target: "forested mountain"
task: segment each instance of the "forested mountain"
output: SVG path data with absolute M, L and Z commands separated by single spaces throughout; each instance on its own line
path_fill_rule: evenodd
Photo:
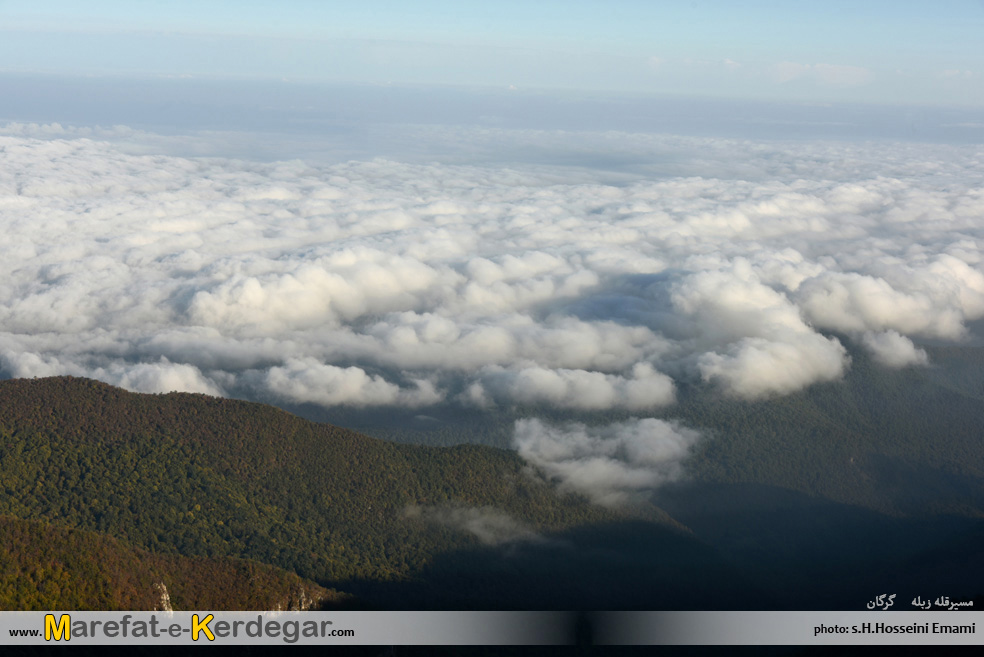
M 754 403 L 729 401 L 706 395 L 694 395 L 681 405 L 680 413 L 713 433 L 689 464 L 690 473 L 699 480 L 726 483 L 755 483 L 780 487 L 897 516 L 923 516 L 943 513 L 984 518 L 984 348 L 929 348 L 933 364 L 929 367 L 892 370 L 874 364 L 860 351 L 852 352 L 852 369 L 842 381 L 817 385 L 795 395 Z
M 499 551 L 545 540 L 542 534 L 621 518 L 574 495 L 558 495 L 552 486 L 527 474 L 523 462 L 512 452 L 477 446 L 434 448 L 387 443 L 328 425 L 311 423 L 269 406 L 191 394 L 138 395 L 87 379 L 63 378 L 0 381 L 0 514 L 96 532 L 156 554 L 245 558 L 283 568 L 344 591 L 379 590 L 380 582 L 411 583 L 425 576 L 438 556 L 488 547 Z M 664 533 L 686 536 L 654 508 L 647 514 L 658 521 Z M 456 598 L 455 584 L 446 582 L 430 600 Z
M 347 596 L 326 589 L 285 571 L 261 564 L 229 558 L 189 557 L 157 554 L 131 547 L 104 534 L 4 516 L 0 516 L 0 610 L 46 609 L 152 610 L 211 609 L 314 609 L 338 607 L 346 604 Z
M 43 608 L 52 594 L 100 607 L 153 605 L 154 581 L 163 580 L 174 600 L 208 600 L 207 592 L 192 589 L 193 572 L 252 573 L 225 605 L 261 606 L 303 586 L 345 591 L 353 600 L 312 588 L 307 597 L 325 596 L 329 603 L 387 608 L 583 608 L 588 609 L 859 608 L 877 588 L 921 596 L 934 580 L 951 587 L 933 594 L 979 596 L 984 586 L 973 547 L 982 530 L 984 478 L 981 436 L 984 414 L 972 352 L 937 359 L 960 376 L 934 370 L 884 371 L 858 357 L 848 378 L 780 399 L 744 403 L 684 390 L 674 413 L 705 434 L 688 461 L 686 480 L 661 488 L 650 503 L 609 510 L 543 480 L 513 451 L 471 444 L 443 447 L 388 442 L 326 424 L 318 424 L 266 405 L 190 394 L 140 395 L 89 380 L 68 377 L 0 381 L 0 530 L 8 538 L 0 555 L 0 605 Z M 76 554 L 106 554 L 107 572 L 86 570 Z M 532 410 L 486 415 L 493 432 Z M 100 582 L 101 588 L 59 584 L 68 576 Z M 956 562 L 967 578 L 941 577 Z M 607 422 L 621 417 L 611 412 L 593 419 Z

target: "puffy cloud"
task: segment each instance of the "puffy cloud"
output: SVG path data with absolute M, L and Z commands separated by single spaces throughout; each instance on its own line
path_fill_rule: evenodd
M 929 361 L 927 353 L 922 349 L 916 347 L 910 339 L 893 330 L 879 333 L 867 331 L 862 338 L 863 345 L 869 350 L 876 361 L 885 366 L 893 368 L 898 368 L 915 365 L 926 365 Z
M 683 474 L 683 462 L 701 436 L 698 432 L 675 423 L 654 419 L 634 419 L 599 427 L 591 427 L 578 423 L 556 426 L 534 419 L 516 421 L 513 443 L 522 457 L 541 470 L 550 479 L 559 482 L 561 489 L 581 493 L 602 505 L 617 505 L 636 499 L 663 484 L 680 478 Z
M 631 376 L 625 377 L 589 371 L 564 369 L 554 370 L 533 366 L 516 369 L 496 367 L 483 368 L 474 382 L 470 384 L 463 396 L 464 401 L 481 406 L 502 403 L 520 405 L 546 405 L 555 407 L 590 411 L 614 408 L 622 408 L 639 411 L 664 406 L 674 401 L 674 388 L 672 380 L 667 376 L 658 372 L 648 363 L 637 363 L 632 369 Z
M 17 352 L 9 349 L 0 354 L 0 365 L 3 373 L 13 378 L 24 378 L 41 377 L 76 374 L 83 371 L 70 363 L 64 363 L 54 356 L 48 355 L 43 356 L 32 352 Z
M 119 361 L 113 362 L 104 367 L 86 368 L 68 357 L 43 356 L 35 353 L 6 350 L 0 354 L 0 370 L 12 377 L 20 378 L 65 375 L 90 376 L 136 392 L 151 393 L 184 392 L 202 393 L 220 397 L 225 393 L 218 384 L 207 377 L 195 366 L 171 362 L 163 356 L 156 362 L 143 362 L 131 363 Z
M 268 270 L 259 276 L 236 273 L 208 289 L 196 292 L 186 310 L 189 319 L 196 325 L 221 327 L 225 330 L 250 334 L 267 335 L 294 328 L 306 328 L 355 320 L 363 316 L 413 308 L 423 305 L 417 294 L 438 288 L 438 272 L 415 259 L 397 257 L 377 249 L 354 248 L 290 264 L 288 271 L 282 271 L 279 263 L 255 263 L 257 267 L 264 267 Z
M 283 366 L 272 367 L 267 371 L 263 381 L 266 390 L 278 398 L 301 403 L 308 402 L 327 406 L 338 405 L 366 406 L 371 405 L 389 405 L 411 407 L 435 404 L 442 401 L 442 396 L 428 380 L 414 380 L 414 388 L 406 389 L 389 382 L 377 375 L 371 376 L 359 367 L 340 367 L 323 364 L 311 358 L 301 359 L 291 359 Z
M 191 392 L 220 396 L 224 394 L 221 388 L 202 374 L 198 368 L 191 365 L 171 363 L 163 356 L 158 363 L 140 363 L 132 365 L 114 363 L 108 368 L 98 368 L 92 373 L 95 377 L 133 391 L 146 393 Z
M 0 365 L 5 376 L 82 374 L 145 391 L 185 390 L 327 405 L 420 407 L 438 403 L 643 411 L 673 403 L 676 380 L 703 381 L 741 399 L 781 394 L 840 377 L 851 364 L 842 342 L 864 346 L 886 362 L 918 362 L 912 336 L 959 341 L 971 321 L 984 317 L 984 195 L 979 148 L 925 144 L 802 142 L 792 144 L 608 133 L 421 127 L 419 138 L 475 145 L 506 141 L 520 160 L 525 149 L 580 149 L 578 167 L 410 164 L 379 159 L 331 164 L 187 158 L 152 154 L 153 139 L 141 154 L 99 139 L 147 137 L 122 128 L 87 132 L 60 126 L 10 126 L 0 140 Z M 632 175 L 591 168 L 607 158 L 635 162 Z
M 818 326 L 846 332 L 861 332 L 868 329 L 879 330 L 891 329 L 907 333 L 954 339 L 959 338 L 965 330 L 964 321 L 969 317 L 979 317 L 981 311 L 975 300 L 965 304 L 960 297 L 971 297 L 977 292 L 971 285 L 955 286 L 951 289 L 940 289 L 934 293 L 926 289 L 925 283 L 914 281 L 907 291 L 900 291 L 883 278 L 851 272 L 828 272 L 805 283 L 799 294 L 804 312 Z
M 843 374 L 847 361 L 846 352 L 837 340 L 810 333 L 798 333 L 780 341 L 772 341 L 761 338 L 744 338 L 735 344 L 724 354 L 709 352 L 699 356 L 699 366 L 703 379 L 711 381 L 720 381 L 730 395 L 747 399 L 756 399 L 775 394 L 783 394 L 798 390 L 816 382 L 837 379 Z
M 697 343 L 707 345 L 708 349 L 697 359 L 703 380 L 720 382 L 731 395 L 751 399 L 798 390 L 815 382 L 835 379 L 842 375 L 848 363 L 846 351 L 837 340 L 817 334 L 801 318 L 799 310 L 785 295 L 762 283 L 748 261 L 739 258 L 727 270 L 702 272 L 688 276 L 676 286 L 673 296 L 674 305 L 684 314 L 694 320 L 693 332 Z

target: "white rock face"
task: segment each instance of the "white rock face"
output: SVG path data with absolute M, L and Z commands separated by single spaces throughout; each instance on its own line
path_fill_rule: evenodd
M 159 611 L 172 612 L 173 610 L 171 603 L 169 594 L 163 580 L 154 584 L 154 587 L 160 595 L 160 608 L 155 607 L 154 611 Z

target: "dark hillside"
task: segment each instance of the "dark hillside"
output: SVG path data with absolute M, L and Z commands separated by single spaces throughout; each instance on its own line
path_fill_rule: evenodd
M 984 401 L 973 392 L 984 384 L 984 350 L 979 348 L 929 349 L 935 364 L 928 368 L 888 369 L 873 363 L 861 352 L 852 353 L 852 369 L 843 381 L 816 385 L 795 395 L 751 403 L 696 395 L 682 403 L 677 412 L 689 421 L 712 432 L 712 439 L 703 442 L 688 468 L 696 480 L 719 483 L 754 483 L 785 488 L 899 516 L 947 514 L 984 517 Z

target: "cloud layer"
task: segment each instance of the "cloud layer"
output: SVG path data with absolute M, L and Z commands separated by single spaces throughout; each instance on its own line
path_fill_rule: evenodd
M 324 405 L 424 407 L 442 402 L 473 407 L 527 405 L 586 410 L 623 409 L 639 414 L 674 403 L 680 381 L 694 382 L 746 400 L 784 394 L 839 377 L 851 366 L 846 348 L 853 342 L 888 367 L 924 364 L 926 356 L 913 339 L 961 340 L 968 321 L 984 316 L 984 191 L 980 148 L 910 144 L 777 143 L 639 136 L 632 158 L 653 157 L 655 175 L 612 179 L 585 168 L 425 165 L 376 160 L 320 165 L 142 155 L 58 130 L 47 139 L 0 135 L 0 369 L 5 376 L 86 375 L 140 391 L 182 390 Z M 634 140 L 625 134 L 568 134 L 565 144 L 584 144 L 583 160 L 603 160 Z M 561 135 L 516 131 L 515 143 L 548 143 Z

